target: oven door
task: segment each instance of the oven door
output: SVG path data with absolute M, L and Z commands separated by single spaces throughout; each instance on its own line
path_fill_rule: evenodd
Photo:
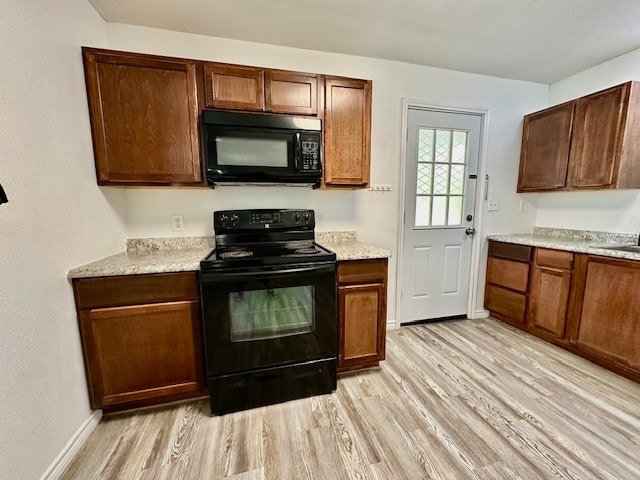
M 337 331 L 335 263 L 272 267 L 240 272 L 202 272 L 201 276 L 205 351 L 208 376 L 212 376 L 316 359 L 337 357 Z

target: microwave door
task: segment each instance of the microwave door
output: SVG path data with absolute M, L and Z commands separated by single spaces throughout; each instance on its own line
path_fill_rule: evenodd
M 237 168 L 250 170 L 254 169 L 280 169 L 287 170 L 289 166 L 289 159 L 294 148 L 289 135 L 251 136 L 236 134 L 221 134 L 215 136 L 215 162 L 218 167 L 231 169 Z

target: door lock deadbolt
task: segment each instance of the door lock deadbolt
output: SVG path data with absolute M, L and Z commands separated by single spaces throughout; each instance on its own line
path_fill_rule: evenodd
M 473 217 L 470 213 L 469 215 L 466 216 L 466 220 L 468 221 L 472 221 Z

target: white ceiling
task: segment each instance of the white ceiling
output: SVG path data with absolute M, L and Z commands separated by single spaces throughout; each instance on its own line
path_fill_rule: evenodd
M 551 83 L 640 47 L 640 1 L 636 0 L 171 0 L 89 0 L 105 20 L 256 42 L 387 59 L 509 78 Z

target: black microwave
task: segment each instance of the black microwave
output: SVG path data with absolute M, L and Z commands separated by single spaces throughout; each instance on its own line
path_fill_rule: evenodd
M 202 116 L 203 151 L 207 184 L 212 187 L 216 184 L 290 184 L 319 186 L 322 175 L 322 139 L 321 120 L 294 116 L 240 113 L 204 110 Z

